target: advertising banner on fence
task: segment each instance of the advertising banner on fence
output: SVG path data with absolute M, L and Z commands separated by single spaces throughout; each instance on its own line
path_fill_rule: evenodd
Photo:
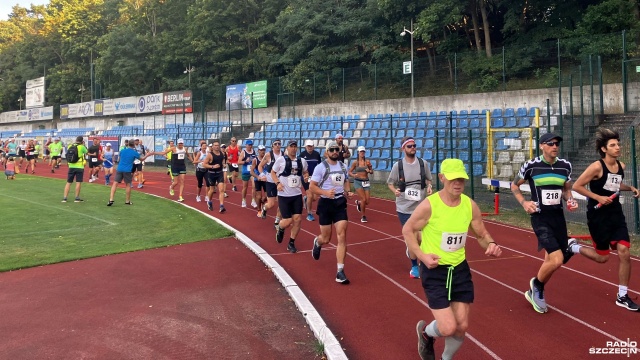
M 123 98 L 119 98 L 113 99 L 114 108 L 113 113 L 114 115 L 127 114 L 135 114 L 137 111 L 137 103 L 138 97 L 125 97 Z
M 68 119 L 77 118 L 90 117 L 94 116 L 94 101 L 85 102 L 74 104 L 68 104 Z M 61 115 L 62 113 L 62 104 L 61 106 Z M 62 115 L 61 118 L 62 120 Z
M 28 120 L 32 121 L 45 120 L 52 120 L 53 118 L 53 106 L 49 106 L 51 107 L 46 107 L 34 109 L 29 109 L 28 112 Z
M 102 115 L 106 116 L 113 115 L 114 113 L 114 100 L 112 99 L 105 99 L 100 101 L 102 101 Z
M 167 92 L 163 94 L 162 114 L 173 114 L 192 113 L 193 106 L 192 103 L 192 90 L 184 90 L 182 91 Z
M 168 146 L 168 137 L 166 136 L 156 136 L 155 138 L 154 151 L 157 152 L 163 152 Z M 155 160 L 167 160 L 166 156 L 160 155 L 154 155 Z
M 267 80 L 261 81 L 243 84 L 229 85 L 226 88 L 226 110 L 251 109 L 253 104 L 253 108 L 267 108 Z
M 137 97 L 137 106 L 136 113 L 140 114 L 143 113 L 149 113 L 160 112 L 163 110 L 162 105 L 163 100 L 163 96 L 162 92 L 157 94 L 145 95 Z
M 26 108 L 43 107 L 45 103 L 45 80 L 44 76 L 39 78 L 26 81 L 26 94 L 25 98 Z

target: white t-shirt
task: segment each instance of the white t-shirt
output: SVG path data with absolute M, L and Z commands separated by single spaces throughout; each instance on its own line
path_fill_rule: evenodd
M 292 168 L 290 177 L 278 176 L 279 180 L 283 186 L 283 191 L 278 190 L 278 196 L 290 197 L 293 196 L 298 196 L 302 195 L 302 190 L 303 172 L 307 170 L 307 163 L 305 159 L 300 159 L 303 167 L 302 172 L 297 169 L 298 165 L 297 160 L 291 160 L 291 166 Z M 272 169 L 277 175 L 284 171 L 286 165 L 286 161 L 284 157 L 279 157 L 276 161 L 272 168 Z
M 334 165 L 327 162 L 329 165 L 329 176 L 324 183 L 320 186 L 320 184 L 325 176 L 326 168 L 322 162 L 315 167 L 311 180 L 318 183 L 322 190 L 328 190 L 335 189 L 335 197 L 343 196 L 344 192 L 344 184 L 348 179 L 348 171 L 345 166 L 344 172 L 341 164 L 339 162 Z M 327 197 L 321 194 L 321 197 L 327 198 Z

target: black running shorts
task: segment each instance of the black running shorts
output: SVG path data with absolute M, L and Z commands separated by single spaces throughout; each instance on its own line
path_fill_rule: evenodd
M 277 186 L 275 183 L 267 182 L 266 183 L 266 191 L 267 197 L 273 198 L 278 196 L 277 193 Z
M 447 289 L 447 279 L 449 275 L 449 265 L 440 265 L 432 269 L 428 269 L 423 263 L 420 263 L 420 276 L 423 289 L 427 298 L 429 307 L 435 310 L 448 308 L 451 302 L 473 303 L 474 299 L 474 289 L 471 272 L 466 260 L 456 266 L 451 273 L 451 288 Z
M 341 195 L 341 197 L 334 199 L 325 198 L 321 197 L 318 202 L 316 213 L 319 217 L 319 223 L 321 226 L 326 225 L 330 225 L 336 223 L 340 221 L 348 221 L 347 210 L 347 201 L 345 197 Z
M 283 219 L 287 219 L 292 218 L 293 215 L 298 215 L 302 213 L 303 206 L 302 195 L 297 195 L 289 197 L 282 196 L 278 196 L 278 205 L 282 218 Z
M 565 254 L 568 243 L 568 235 L 564 214 L 562 209 L 556 209 L 554 210 L 544 210 L 540 213 L 535 213 L 531 215 L 531 222 L 532 228 L 536 235 L 538 240 L 538 251 L 545 249 L 550 254 L 555 251 L 560 250 Z
M 625 217 L 621 210 L 613 209 L 607 209 L 605 206 L 599 209 L 587 211 L 587 217 L 589 230 L 597 253 L 601 255 L 608 255 L 611 249 L 616 249 L 617 243 L 620 242 L 630 248 L 630 239 Z

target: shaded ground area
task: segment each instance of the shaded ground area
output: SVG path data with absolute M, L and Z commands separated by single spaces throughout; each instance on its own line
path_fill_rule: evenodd
M 0 335 L 0 359 L 311 359 L 315 358 L 314 339 L 304 320 L 273 275 L 251 252 L 235 239 L 230 238 L 58 264 L 0 274 Z

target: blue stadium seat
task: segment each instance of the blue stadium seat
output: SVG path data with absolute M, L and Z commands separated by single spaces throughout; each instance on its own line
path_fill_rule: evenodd
M 371 152 L 371 156 L 369 157 L 377 159 L 381 157 L 381 150 L 379 149 L 373 149 Z
M 462 129 L 465 129 L 469 127 L 469 124 L 468 119 L 465 118 L 463 119 L 458 120 L 458 127 Z
M 374 148 L 382 148 L 383 146 L 383 140 L 381 139 L 377 139 L 374 144 Z
M 466 139 L 462 139 L 458 141 L 458 144 L 457 149 L 461 149 L 461 150 L 470 148 L 469 147 L 469 141 Z
M 430 150 L 423 150 L 422 153 L 422 158 L 426 160 L 432 160 L 433 156 L 433 152 Z
M 434 149 L 435 147 L 434 139 L 432 138 L 427 138 L 424 142 L 424 146 L 422 146 L 426 149 Z
M 447 126 L 447 120 L 445 119 L 441 119 L 437 121 L 436 127 L 440 129 L 448 127 Z
M 496 128 L 503 127 L 505 126 L 503 118 L 493 118 L 492 127 Z
M 378 131 L 378 136 L 382 138 L 387 138 L 389 135 L 388 131 L 386 129 L 382 129 Z
M 535 112 L 537 108 L 538 107 L 533 107 L 529 109 L 528 117 L 529 116 L 530 117 L 535 117 Z
M 502 113 L 502 109 L 494 109 L 491 113 L 491 117 L 502 117 L 503 111 Z
M 400 139 L 405 136 L 406 136 L 405 134 L 405 130 L 403 129 L 399 129 L 401 130 L 396 130 L 396 132 L 395 137 Z
M 429 116 L 428 114 L 429 119 L 433 119 L 435 120 L 437 116 L 437 112 L 433 111 L 429 112 Z
M 515 112 L 513 108 L 507 108 L 506 110 L 505 108 L 504 116 L 507 117 L 515 117 Z
M 418 138 L 424 138 L 425 136 L 425 129 L 421 127 L 418 127 L 416 130 L 415 137 Z
M 517 127 L 523 128 L 530 127 L 531 125 L 531 120 L 527 117 L 522 117 L 518 119 L 518 122 Z
M 383 159 L 389 159 L 391 156 L 390 151 L 387 149 L 382 149 L 381 152 L 380 158 Z
M 377 165 L 376 170 L 380 171 L 384 171 L 387 170 L 387 160 L 380 160 Z
M 513 128 L 516 127 L 517 123 L 516 122 L 516 118 L 514 117 L 508 117 L 507 119 L 506 117 L 505 127 L 509 128 Z
M 473 176 L 479 176 L 483 175 L 484 171 L 483 170 L 483 166 L 482 164 L 478 164 L 474 163 L 473 166 Z
M 523 117 L 527 116 L 527 109 L 525 108 L 518 108 L 516 112 L 516 116 L 519 117 Z
M 391 148 L 391 140 L 389 139 L 385 139 L 383 143 L 383 148 L 387 149 Z
M 413 128 L 407 128 L 405 134 L 406 132 L 406 136 L 415 137 L 415 129 Z
M 436 121 L 434 120 L 428 120 L 427 123 L 427 128 L 432 129 L 436 128 Z
M 428 116 L 427 112 L 420 112 L 419 115 L 419 120 L 423 121 L 426 120 L 427 116 Z
M 365 138 L 369 138 L 370 136 L 370 130 L 366 129 L 362 130 L 361 131 L 361 137 Z
M 416 138 L 415 141 L 416 146 L 418 149 L 422 149 L 423 147 L 423 139 L 419 138 Z
M 369 137 L 376 138 L 378 137 L 378 130 L 370 130 L 369 133 Z
M 435 131 L 433 129 L 430 129 L 426 130 L 425 134 L 425 138 L 434 138 L 435 136 Z
M 373 147 L 374 143 L 374 140 L 372 139 L 368 139 L 367 138 L 365 147 L 368 148 L 373 148 L 374 146 Z

